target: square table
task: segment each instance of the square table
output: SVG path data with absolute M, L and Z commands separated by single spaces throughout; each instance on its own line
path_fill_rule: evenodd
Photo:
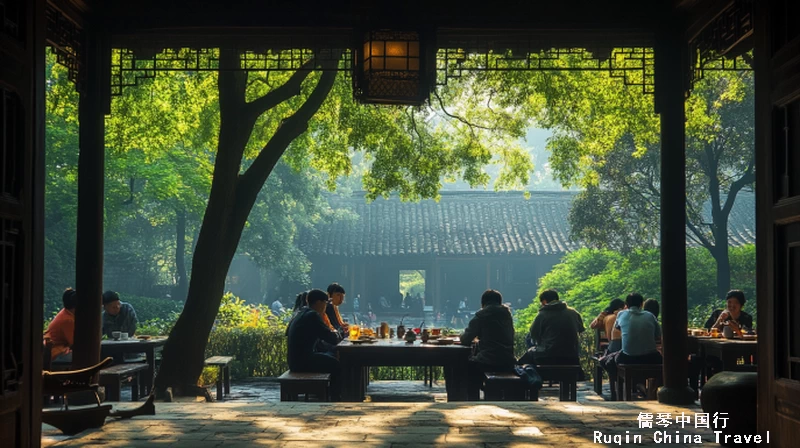
M 155 352 L 162 349 L 168 338 L 166 337 L 156 337 L 146 340 L 133 338 L 126 340 L 101 340 L 101 357 L 112 357 L 115 364 L 124 363 L 124 354 L 132 354 L 145 353 L 148 368 L 142 375 L 141 387 L 143 396 L 149 395 L 152 389 L 155 373 Z
M 718 358 L 722 361 L 722 368 L 726 371 L 734 371 L 743 369 L 737 363 L 738 358 L 744 358 L 745 364 L 751 367 L 757 365 L 757 340 L 753 339 L 733 339 L 702 337 L 694 337 L 702 364 L 701 386 L 705 383 L 707 359 L 708 356 L 714 356 Z
M 468 361 L 472 351 L 471 347 L 458 344 L 448 345 L 423 344 L 419 341 L 410 344 L 398 339 L 379 339 L 373 343 L 354 344 L 346 340 L 337 346 L 342 370 L 342 401 L 359 402 L 364 400 L 366 391 L 364 374 L 367 366 L 442 366 L 444 371 L 448 401 L 467 401 L 469 394 L 469 386 Z

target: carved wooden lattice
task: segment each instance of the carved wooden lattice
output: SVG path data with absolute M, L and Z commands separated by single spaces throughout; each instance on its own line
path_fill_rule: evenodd
M 4 90 L 0 90 L 0 115 L 2 160 L 0 206 L 0 392 L 5 398 L 20 391 L 21 382 L 23 353 L 20 337 L 23 333 L 23 305 L 24 253 L 22 228 L 23 210 L 21 203 L 23 169 L 24 141 L 23 112 L 21 103 L 17 94 Z

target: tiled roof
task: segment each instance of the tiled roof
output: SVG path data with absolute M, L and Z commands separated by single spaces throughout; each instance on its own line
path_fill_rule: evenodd
M 359 217 L 354 221 L 344 220 L 318 224 L 314 231 L 300 235 L 299 246 L 307 255 L 376 256 L 432 255 L 445 256 L 496 255 L 557 255 L 580 248 L 580 244 L 570 241 L 568 216 L 574 192 L 533 192 L 527 201 L 521 192 L 443 192 L 440 201 L 403 202 L 395 197 L 388 199 L 380 198 L 368 205 L 361 195 L 348 198 L 330 197 L 331 207 L 354 210 Z M 754 198 L 752 194 L 742 194 L 737 200 L 730 219 L 731 244 L 736 246 L 755 242 L 754 219 Z

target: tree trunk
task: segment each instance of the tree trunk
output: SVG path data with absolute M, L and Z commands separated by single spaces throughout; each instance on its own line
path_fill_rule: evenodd
M 188 291 L 188 279 L 185 260 L 186 234 L 186 211 L 182 209 L 176 212 L 176 255 L 177 285 L 173 294 L 173 299 L 178 300 L 185 301 Z
M 711 252 L 717 264 L 716 281 L 716 294 L 718 298 L 724 300 L 730 288 L 731 279 L 729 249 L 728 221 L 727 217 L 719 216 L 719 222 L 714 222 L 714 233 L 715 245 Z
M 252 105 L 265 99 L 272 100 L 269 95 L 250 103 L 245 102 L 247 74 L 237 69 L 240 63 L 238 53 L 224 49 L 220 53 L 219 95 L 220 111 L 220 127 L 217 153 L 209 198 L 192 260 L 192 274 L 185 306 L 164 347 L 162 365 L 156 380 L 156 392 L 162 395 L 169 386 L 178 394 L 197 394 L 197 381 L 202 372 L 205 348 L 221 302 L 227 273 L 239 243 L 244 226 L 258 194 L 275 165 L 290 143 L 307 129 L 308 122 L 332 89 L 335 72 L 323 72 L 316 87 L 296 113 L 285 120 L 244 175 L 239 174 L 245 147 L 252 133 L 258 114 L 253 113 Z M 298 87 L 291 90 L 291 97 L 300 92 L 299 84 L 306 76 L 291 77 Z

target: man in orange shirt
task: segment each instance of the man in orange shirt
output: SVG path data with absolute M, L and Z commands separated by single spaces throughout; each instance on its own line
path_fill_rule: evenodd
M 53 346 L 51 352 L 51 359 L 55 361 L 72 362 L 72 356 L 71 345 L 73 345 L 75 324 L 74 312 L 77 300 L 77 295 L 75 290 L 71 288 L 67 288 L 62 295 L 63 308 L 50 323 L 44 337 L 51 340 Z

